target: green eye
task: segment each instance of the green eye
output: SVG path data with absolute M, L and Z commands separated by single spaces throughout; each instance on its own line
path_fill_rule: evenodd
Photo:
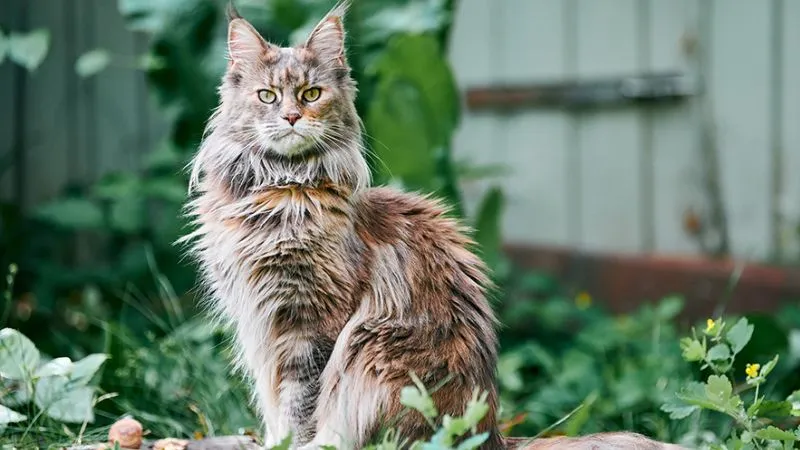
M 320 96 L 321 90 L 318 88 L 314 87 L 306 90 L 302 93 L 302 97 L 304 101 L 309 102 L 313 102 L 317 100 Z
M 272 91 L 267 89 L 263 89 L 258 91 L 258 97 L 261 102 L 268 104 L 274 103 L 276 99 L 276 94 Z

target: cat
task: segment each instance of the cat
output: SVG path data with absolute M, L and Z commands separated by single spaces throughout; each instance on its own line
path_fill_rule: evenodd
M 400 390 L 411 383 L 412 372 L 430 389 L 439 414 L 461 415 L 476 389 L 485 392 L 488 410 L 476 431 L 489 433 L 481 449 L 506 449 L 496 421 L 498 403 L 495 373 L 497 354 L 496 320 L 485 293 L 490 283 L 483 261 L 468 249 L 472 244 L 466 229 L 448 214 L 447 206 L 433 198 L 385 187 L 370 187 L 370 173 L 362 150 L 361 122 L 354 105 L 357 90 L 346 57 L 343 18 L 348 2 L 340 2 L 316 26 L 302 45 L 286 48 L 269 43 L 229 5 L 228 64 L 219 88 L 220 104 L 211 117 L 199 149 L 191 162 L 190 201 L 186 207 L 197 228 L 184 238 L 199 263 L 211 309 L 233 329 L 238 365 L 254 383 L 254 398 L 265 427 L 264 446 L 271 447 L 291 435 L 293 448 L 317 448 L 329 444 L 341 449 L 360 448 L 377 437 L 385 423 L 409 441 L 428 437 L 432 430 L 422 414 L 406 411 L 400 402 Z

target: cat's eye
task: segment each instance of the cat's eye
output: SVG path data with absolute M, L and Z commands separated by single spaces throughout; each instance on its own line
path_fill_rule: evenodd
M 302 93 L 302 97 L 304 101 L 309 102 L 313 102 L 317 100 L 320 96 L 321 92 L 320 88 L 313 87 L 306 90 Z
M 258 91 L 258 97 L 260 101 L 266 104 L 270 104 L 275 102 L 277 98 L 276 94 L 272 91 L 267 89 L 262 89 Z

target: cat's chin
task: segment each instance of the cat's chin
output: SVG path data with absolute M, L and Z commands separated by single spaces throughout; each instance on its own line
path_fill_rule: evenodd
M 278 140 L 272 142 L 269 146 L 271 152 L 280 156 L 288 158 L 295 158 L 313 153 L 314 147 L 314 140 L 296 133 L 292 133 L 284 136 Z

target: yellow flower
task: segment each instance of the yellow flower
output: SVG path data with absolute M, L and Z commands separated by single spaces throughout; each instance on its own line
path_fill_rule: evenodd
M 747 364 L 745 372 L 746 372 L 748 378 L 753 378 L 757 377 L 760 369 L 760 364 L 755 363 L 757 364 Z
M 581 291 L 575 298 L 575 302 L 578 308 L 583 310 L 588 308 L 592 302 L 592 298 L 589 293 L 585 291 Z
M 705 331 L 707 333 L 709 333 L 715 328 L 716 324 L 714 320 L 709 318 L 708 320 L 707 318 L 707 327 Z

